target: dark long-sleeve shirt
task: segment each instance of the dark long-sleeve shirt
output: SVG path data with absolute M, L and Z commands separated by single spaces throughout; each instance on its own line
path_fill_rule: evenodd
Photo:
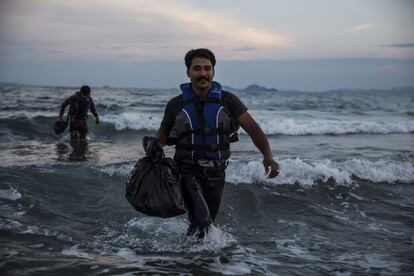
M 60 112 L 59 116 L 62 117 L 65 111 L 65 109 L 68 105 L 73 106 L 76 102 L 76 94 L 75 94 L 66 99 L 61 105 Z M 98 116 L 94 102 L 92 98 L 93 97 L 88 96 L 85 100 L 89 101 L 89 109 L 93 115 L 97 118 Z

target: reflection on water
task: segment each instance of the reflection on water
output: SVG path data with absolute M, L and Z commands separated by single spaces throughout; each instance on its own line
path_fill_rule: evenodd
M 60 143 L 56 144 L 56 148 L 57 158 L 60 161 L 85 161 L 91 158 L 91 154 L 88 147 L 88 143 L 87 140 L 72 140 L 71 139 L 70 144 L 64 143 Z

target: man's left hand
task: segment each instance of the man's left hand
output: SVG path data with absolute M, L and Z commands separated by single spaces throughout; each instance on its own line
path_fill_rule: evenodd
M 96 117 L 96 125 L 99 125 L 100 122 L 98 117 Z
M 268 159 L 263 159 L 263 164 L 265 168 L 265 171 L 269 178 L 273 178 L 277 176 L 280 172 L 278 163 L 271 158 L 266 158 Z M 269 169 L 270 166 L 270 171 Z

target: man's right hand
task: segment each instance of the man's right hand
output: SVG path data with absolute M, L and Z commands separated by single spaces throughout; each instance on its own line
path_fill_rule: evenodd
M 63 116 L 59 116 L 59 120 L 62 121 L 64 121 Z
M 265 168 L 265 171 L 269 178 L 273 178 L 280 174 L 280 170 L 279 165 L 276 161 L 271 158 L 264 158 L 263 160 L 263 164 Z M 269 169 L 270 167 L 270 171 Z
M 160 159 L 160 158 L 164 157 L 164 153 L 162 149 L 162 147 L 159 142 L 155 137 L 149 136 L 144 136 L 143 139 L 143 147 L 145 151 L 146 155 L 152 158 Z

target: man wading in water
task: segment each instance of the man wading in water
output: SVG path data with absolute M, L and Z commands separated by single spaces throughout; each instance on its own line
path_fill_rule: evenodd
M 70 104 L 69 117 L 69 124 L 71 136 L 71 140 L 85 139 L 88 131 L 87 122 L 87 114 L 89 110 L 90 110 L 96 119 L 96 124 L 99 125 L 99 118 L 92 98 L 90 95 L 91 90 L 90 87 L 85 85 L 81 87 L 80 91 L 76 92 L 76 93 L 65 100 L 62 104 L 60 109 L 59 118 L 62 121 L 64 121 L 63 116 L 66 107 Z
M 195 236 L 202 239 L 208 231 L 210 225 L 214 220 L 218 212 L 225 182 L 225 171 L 227 164 L 227 160 L 230 156 L 230 143 L 237 141 L 237 129 L 241 126 L 251 138 L 253 142 L 263 155 L 263 164 L 269 177 L 273 178 L 279 174 L 279 165 L 273 158 L 267 138 L 260 127 L 247 111 L 247 107 L 233 94 L 223 90 L 220 84 L 213 81 L 215 72 L 214 67 L 216 63 L 214 54 L 209 49 L 197 49 L 188 51 L 185 57 L 185 62 L 190 83 L 185 83 L 181 85 L 182 94 L 171 99 L 167 104 L 161 125 L 154 137 L 164 144 L 175 144 L 176 152 L 174 158 L 178 164 L 182 177 L 182 190 L 190 224 L 186 236 Z

